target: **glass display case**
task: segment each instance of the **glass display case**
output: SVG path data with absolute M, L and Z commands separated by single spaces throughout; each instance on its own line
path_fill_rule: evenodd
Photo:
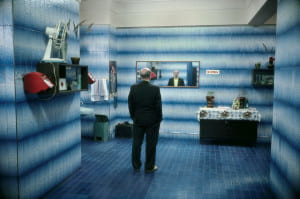
M 54 87 L 44 92 L 48 93 L 66 93 L 89 90 L 88 89 L 88 67 L 86 66 L 69 64 L 57 63 L 39 63 L 37 66 L 37 72 L 40 72 L 46 75 L 55 85 Z
M 274 70 L 272 69 L 255 69 L 253 70 L 253 74 L 252 85 L 255 87 L 268 87 L 272 88 L 274 84 Z

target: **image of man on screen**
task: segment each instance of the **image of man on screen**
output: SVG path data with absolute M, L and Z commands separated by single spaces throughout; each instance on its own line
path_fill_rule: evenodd
M 169 79 L 168 84 L 168 86 L 172 86 L 176 87 L 181 86 L 185 86 L 184 80 L 181 78 L 179 78 L 179 72 L 178 70 L 174 70 L 173 73 L 173 77 Z

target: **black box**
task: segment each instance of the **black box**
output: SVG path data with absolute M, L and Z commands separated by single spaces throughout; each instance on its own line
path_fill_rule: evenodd
M 123 137 L 130 138 L 132 137 L 133 129 L 133 124 L 127 123 L 129 122 L 125 122 L 123 123 L 118 123 L 115 128 L 115 137 Z

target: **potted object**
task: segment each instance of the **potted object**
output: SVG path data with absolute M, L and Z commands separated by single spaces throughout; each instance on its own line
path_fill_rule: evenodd
M 274 69 L 274 64 L 275 58 L 273 57 L 269 57 L 268 69 Z
M 256 63 L 255 64 L 255 69 L 260 69 L 261 65 L 261 64 L 262 63 L 258 62 Z
M 239 98 L 235 98 L 232 103 L 232 109 L 235 109 L 236 110 L 240 108 L 240 102 Z
M 77 65 L 78 65 L 80 61 L 80 57 L 71 57 L 72 64 Z
M 241 109 L 248 108 L 248 101 L 246 97 L 239 97 L 239 108 Z
M 207 103 L 207 107 L 209 108 L 213 108 L 214 106 L 214 92 L 210 91 L 207 93 L 206 99 Z

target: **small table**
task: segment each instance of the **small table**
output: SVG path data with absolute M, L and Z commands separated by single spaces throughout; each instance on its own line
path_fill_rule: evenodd
M 257 135 L 257 125 L 261 118 L 260 114 L 255 108 L 241 109 L 236 110 L 228 107 L 223 107 L 213 108 L 201 107 L 197 113 L 197 118 L 200 123 L 200 130 L 199 134 L 200 138 L 200 142 L 205 141 L 222 141 L 241 144 L 252 144 L 256 143 Z

